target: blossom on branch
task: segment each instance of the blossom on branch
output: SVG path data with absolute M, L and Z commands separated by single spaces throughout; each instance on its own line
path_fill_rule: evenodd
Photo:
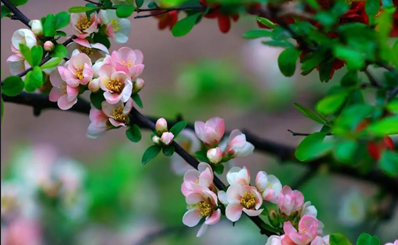
M 300 220 L 298 225 L 298 229 L 295 228 L 290 221 L 284 223 L 283 228 L 285 235 L 283 239 L 282 240 L 282 245 L 289 244 L 303 245 L 307 245 L 310 243 L 317 237 L 317 233 L 319 221 L 314 217 L 310 215 L 304 215 Z
M 105 10 L 100 10 L 99 15 L 99 20 L 100 24 L 104 24 L 106 27 L 106 34 L 111 38 L 117 43 L 125 43 L 128 41 L 128 37 L 131 32 L 131 21 L 125 18 L 121 18 L 117 17 L 116 12 L 116 10 L 111 9 L 107 9 Z
M 79 38 L 83 38 L 83 39 L 87 37 L 92 33 L 96 32 L 98 28 L 97 14 L 98 13 L 95 12 L 91 13 L 89 17 L 87 17 L 86 13 L 72 13 L 71 15 L 70 22 L 70 26 L 71 24 L 73 34 L 77 36 Z
M 280 193 L 279 194 L 277 202 L 279 208 L 281 212 L 282 213 L 288 215 L 292 214 L 294 212 L 299 210 L 303 204 L 304 202 L 304 197 L 302 193 L 300 191 L 296 190 L 292 191 L 292 189 L 288 186 L 284 186 Z
M 254 147 L 251 143 L 246 141 L 246 136 L 240 131 L 236 129 L 234 130 L 233 130 L 229 136 L 228 141 L 228 143 L 225 151 L 224 154 L 225 155 L 229 157 L 244 157 L 249 155 L 253 153 L 254 149 Z
M 210 147 L 211 147 L 215 146 L 219 144 L 223 136 L 225 131 L 225 127 L 224 120 L 218 117 L 215 117 L 210 119 L 205 123 L 200 121 L 196 121 L 194 127 L 195 125 L 195 132 L 198 138 L 206 145 Z
M 104 92 L 104 96 L 106 100 L 109 104 L 115 104 L 119 102 L 126 102 L 130 97 L 132 93 L 132 88 L 133 86 L 130 77 L 126 73 L 121 71 L 117 71 L 113 66 L 109 65 L 103 65 L 99 71 L 99 83 L 101 88 Z
M 214 177 L 212 168 L 207 163 L 201 162 L 198 166 L 198 170 L 195 169 L 191 169 L 186 172 L 184 176 L 184 181 L 181 186 L 181 192 L 182 192 L 184 196 L 188 196 L 189 194 L 197 192 L 204 188 L 207 188 L 215 191 L 215 188 L 213 182 Z
M 103 58 L 108 54 L 109 54 L 109 51 L 103 44 L 99 43 L 90 43 L 87 39 L 77 38 L 72 40 L 74 41 L 65 47 L 68 49 L 68 56 L 70 57 L 74 55 L 79 53 L 83 53 L 89 56 L 94 64 L 98 59 Z
M 261 193 L 264 200 L 267 201 L 275 203 L 277 202 L 280 191 L 281 193 L 282 187 L 281 183 L 277 177 L 273 175 L 269 175 L 265 172 L 263 171 L 259 171 L 256 177 L 256 186 L 260 193 Z

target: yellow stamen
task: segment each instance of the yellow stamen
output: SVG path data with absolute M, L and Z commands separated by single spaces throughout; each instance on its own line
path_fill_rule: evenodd
M 198 211 L 198 215 L 201 217 L 205 217 L 210 216 L 213 210 L 211 205 L 208 203 L 204 201 L 200 201 L 196 206 L 196 210 Z
M 121 26 L 118 20 L 112 19 L 110 22 L 111 26 L 112 24 L 113 30 L 116 34 L 121 28 Z
M 267 182 L 267 186 L 272 189 L 273 187 L 273 185 L 269 182 Z
M 124 86 L 124 82 L 123 84 L 119 79 L 115 78 L 116 79 L 110 79 L 112 80 L 108 83 L 107 87 L 110 91 L 111 93 L 115 93 L 120 94 L 123 90 Z
M 83 31 L 87 29 L 91 26 L 92 22 L 91 20 L 89 21 L 87 17 L 88 16 L 81 16 L 77 21 L 76 28 L 81 31 Z
M 132 62 L 129 60 L 127 61 L 123 61 L 122 60 L 121 65 L 125 66 L 129 68 L 132 66 Z
M 117 107 L 119 108 L 113 110 L 113 117 L 116 121 L 125 123 L 127 119 L 127 116 L 123 114 L 123 109 L 125 108 L 121 107 Z
M 91 48 L 83 47 L 85 46 L 81 46 L 77 49 L 81 50 L 79 51 L 89 56 L 91 56 L 93 52 Z
M 304 227 L 301 231 L 301 233 L 306 233 L 306 229 Z
M 243 197 L 241 199 L 240 204 L 244 207 L 248 209 L 251 209 L 255 207 L 255 197 L 252 193 L 248 192 L 246 193 L 245 193 Z
M 67 86 L 66 82 L 63 82 L 60 86 L 60 88 L 59 89 L 62 94 L 67 94 Z
M 76 70 L 76 74 L 75 72 L 76 77 L 80 80 L 84 78 L 83 71 L 82 69 L 80 69 Z

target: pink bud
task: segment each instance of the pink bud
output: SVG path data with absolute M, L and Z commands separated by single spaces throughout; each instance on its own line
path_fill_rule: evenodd
M 141 91 L 145 84 L 144 80 L 140 78 L 137 78 L 133 83 L 133 92 L 138 93 L 140 91 Z
M 92 80 L 91 80 L 88 85 L 88 87 L 90 91 L 95 93 L 96 92 L 100 89 L 99 79 L 97 78 Z
M 29 23 L 29 24 L 31 27 L 32 32 L 37 36 L 42 36 L 43 34 L 43 28 L 42 24 L 40 20 L 31 20 Z
M 223 152 L 222 151 L 220 148 L 216 147 L 216 148 L 209 149 L 207 152 L 207 157 L 210 161 L 210 162 L 215 164 L 219 163 L 222 159 Z
M 159 137 L 155 135 L 155 136 L 152 137 L 152 141 L 157 145 L 161 144 L 160 143 L 160 138 Z
M 168 132 L 164 132 L 161 137 L 160 140 L 163 144 L 168 145 L 173 141 L 174 135 L 172 133 Z
M 50 52 L 54 50 L 55 46 L 51 41 L 46 41 L 43 46 L 44 46 L 44 50 L 48 52 Z
M 161 118 L 157 120 L 156 125 L 156 129 L 157 133 L 162 134 L 160 133 L 167 132 L 168 128 L 167 130 L 167 121 L 163 118 Z

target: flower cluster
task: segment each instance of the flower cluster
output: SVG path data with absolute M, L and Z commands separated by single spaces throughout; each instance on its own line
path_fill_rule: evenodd
M 38 43 L 35 33 L 28 29 L 19 29 L 13 33 L 11 40 L 11 49 L 14 54 L 10 56 L 7 60 L 8 66 L 9 64 L 10 71 L 12 75 L 16 75 L 22 72 L 28 68 L 30 67 L 30 66 L 21 53 L 20 49 L 19 44 L 24 43 L 27 47 L 31 48 L 36 45 Z
M 163 118 L 161 118 L 157 120 L 156 125 L 156 133 L 159 135 L 155 135 L 152 137 L 152 141 L 156 144 L 159 145 L 159 144 L 168 145 L 172 142 L 174 138 L 174 134 L 170 132 L 168 132 L 167 121 Z

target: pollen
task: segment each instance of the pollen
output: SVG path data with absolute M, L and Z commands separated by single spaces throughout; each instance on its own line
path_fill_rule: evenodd
M 272 189 L 273 187 L 273 186 L 268 180 L 267 185 L 268 187 Z
M 83 71 L 83 69 L 77 69 L 75 73 L 76 77 L 80 80 L 84 78 Z
M 255 207 L 255 197 L 252 193 L 248 192 L 247 193 L 246 192 L 242 198 L 241 197 L 240 203 L 242 206 L 248 209 L 251 209 Z
M 306 229 L 304 227 L 302 230 L 301 228 L 301 233 L 306 233 Z
M 123 90 L 124 86 L 124 82 L 123 84 L 119 79 L 115 78 L 116 79 L 110 79 L 112 80 L 108 83 L 107 87 L 110 91 L 111 93 L 115 93 L 120 94 Z
M 92 22 L 88 20 L 87 16 L 81 16 L 77 21 L 76 28 L 81 31 L 83 31 L 87 29 L 91 26 Z
M 111 26 L 112 24 L 113 30 L 115 33 L 119 31 L 121 29 L 121 25 L 120 25 L 119 21 L 118 21 L 114 19 L 113 18 L 110 22 Z
M 67 94 L 67 86 L 66 82 L 63 82 L 60 86 L 60 88 L 59 89 L 62 94 Z
M 126 122 L 127 118 L 127 116 L 123 114 L 123 109 L 125 108 L 121 107 L 117 107 L 119 108 L 113 110 L 113 114 L 112 115 L 115 120 L 119 122 L 124 122 L 122 123 Z
M 78 48 L 80 52 L 81 52 L 89 56 L 91 56 L 93 52 L 91 48 L 87 48 L 87 47 L 82 46 Z
M 121 65 L 125 66 L 129 68 L 132 66 L 132 62 L 129 60 L 127 61 L 123 61 L 122 60 Z
M 197 204 L 196 209 L 198 211 L 198 215 L 201 217 L 205 217 L 210 216 L 213 210 L 211 205 L 208 203 L 204 201 L 201 201 Z

